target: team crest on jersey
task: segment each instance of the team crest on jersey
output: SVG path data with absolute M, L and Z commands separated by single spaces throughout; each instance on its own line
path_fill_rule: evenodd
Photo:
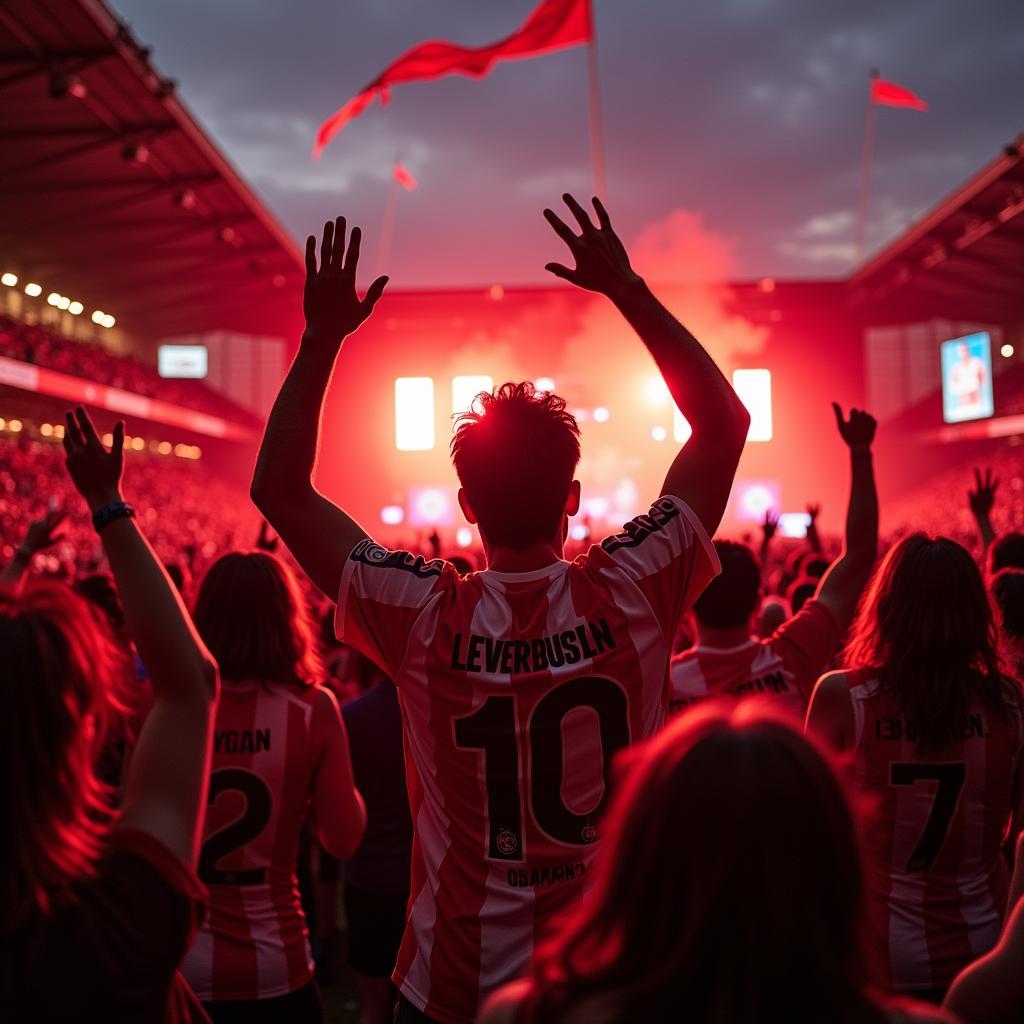
M 498 849 L 503 855 L 509 855 L 514 853 L 518 850 L 519 842 L 517 837 L 510 829 L 502 829 L 498 834 L 495 841 Z
M 406 551 L 392 551 L 367 539 L 358 543 L 350 555 L 350 559 L 373 567 L 398 569 L 409 572 L 419 577 L 424 578 L 441 575 L 445 566 L 444 560 L 436 559 L 428 561 L 422 556 L 416 556 Z
M 586 825 L 581 831 L 581 839 L 583 843 L 590 844 L 594 842 L 597 838 L 597 828 L 592 825 Z

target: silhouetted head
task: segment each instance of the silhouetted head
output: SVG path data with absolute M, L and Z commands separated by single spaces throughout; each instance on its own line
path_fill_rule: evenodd
M 710 1020 L 811 1022 L 871 1019 L 862 946 L 862 876 L 855 819 L 842 777 L 823 750 L 757 700 L 731 705 L 712 702 L 675 718 L 659 735 L 626 755 L 630 766 L 601 831 L 607 835 L 590 897 L 535 956 L 532 1020 L 582 1019 L 589 999 L 618 1010 L 600 1018 L 620 1020 Z
M 165 568 L 174 585 L 180 594 L 186 594 L 191 586 L 191 573 L 185 563 L 176 561 L 165 563 Z
M 1017 532 L 1010 532 L 999 537 L 992 545 L 989 551 L 988 564 L 989 575 L 994 575 L 1001 570 L 1007 568 L 1024 569 L 1024 534 Z
M 538 391 L 528 382 L 503 384 L 491 393 L 480 393 L 473 403 L 478 410 L 460 415 L 451 444 L 451 456 L 461 484 L 459 502 L 469 522 L 476 523 L 487 546 L 519 550 L 565 538 L 568 518 L 579 509 L 579 484 L 573 478 L 580 456 L 579 431 L 575 418 L 565 410 L 565 401 L 556 395 Z
M 892 690 L 904 711 L 916 725 L 922 750 L 942 750 L 960 729 L 973 695 L 996 710 L 1005 710 L 1007 700 L 1001 672 L 992 607 L 980 571 L 968 551 L 950 539 L 914 533 L 896 543 L 879 564 L 863 596 L 842 658 L 846 667 L 874 669 L 883 684 Z
M 296 685 L 314 685 L 322 682 L 325 674 L 306 600 L 292 571 L 279 559 L 265 551 L 231 552 L 217 560 L 206 573 L 197 596 L 193 617 L 200 635 L 218 663 L 222 679 L 229 681 L 256 680 Z
M 76 880 L 89 876 L 100 851 L 109 810 L 105 788 L 95 775 L 94 765 L 104 740 L 123 660 L 104 619 L 67 587 L 56 583 L 29 580 L 20 592 L 0 586 L 0 795 L 4 876 L 0 888 L 0 930 L 18 925 L 28 913 L 46 910 Z
M 78 579 L 73 585 L 73 589 L 102 614 L 116 635 L 124 629 L 124 616 L 118 593 L 112 577 L 108 574 L 98 573 Z
M 814 580 L 820 580 L 828 569 L 831 564 L 829 559 L 817 553 L 812 553 L 803 561 L 802 566 L 801 575 Z
M 1009 643 L 1019 643 L 1024 641 L 1024 571 L 1017 569 L 1004 569 L 997 573 L 991 584 L 991 590 L 998 612 L 1002 635 Z
M 793 615 L 797 614 L 808 601 L 812 599 L 817 590 L 819 579 L 804 576 L 794 581 L 788 589 L 787 595 Z
M 700 625 L 718 629 L 736 628 L 749 624 L 759 605 L 761 593 L 761 570 L 759 562 L 750 547 L 733 541 L 721 540 L 715 542 L 715 547 L 722 565 L 722 571 L 706 588 L 694 604 L 694 611 Z

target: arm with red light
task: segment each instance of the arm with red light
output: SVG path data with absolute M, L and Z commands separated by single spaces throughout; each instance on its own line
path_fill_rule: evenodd
M 37 552 L 53 545 L 62 539 L 63 535 L 57 532 L 58 528 L 67 514 L 60 508 L 49 511 L 41 518 L 30 523 L 20 544 L 15 550 L 9 563 L 0 573 L 0 584 L 9 584 L 16 588 L 21 584 L 30 566 L 32 559 Z
M 362 233 L 353 227 L 346 254 L 344 217 L 325 224 L 318 270 L 314 236 L 307 238 L 304 307 L 306 324 L 296 356 L 269 415 L 250 490 L 251 498 L 316 585 L 330 598 L 337 598 L 343 565 L 355 544 L 367 535 L 354 519 L 318 492 L 311 481 L 318 451 L 322 405 L 343 340 L 368 318 L 388 282 L 386 276 L 375 279 L 361 300 L 354 287 Z
M 846 521 L 843 552 L 823 575 L 814 598 L 828 608 L 836 619 L 841 631 L 845 631 L 853 617 L 860 595 L 870 576 L 877 554 L 879 510 L 871 450 L 877 424 L 871 414 L 851 408 L 849 418 L 845 420 L 838 404 L 832 403 L 839 432 L 849 449 L 851 466 L 851 486 Z
M 985 555 L 997 537 L 991 521 L 991 514 L 995 501 L 995 495 L 999 485 L 998 478 L 993 479 L 991 469 L 985 469 L 984 477 L 979 469 L 974 468 L 976 488 L 967 492 L 969 506 L 977 526 L 982 545 L 982 551 Z
M 562 197 L 578 223 L 581 234 L 577 235 L 552 210 L 544 210 L 547 220 L 569 248 L 577 266 L 573 269 L 554 263 L 546 265 L 550 272 L 578 286 L 608 296 L 638 334 L 653 357 L 676 404 L 692 428 L 692 436 L 674 460 L 666 478 L 662 493 L 679 497 L 691 507 L 710 536 L 721 521 L 751 420 L 748 412 L 716 364 L 697 340 L 658 300 L 630 265 L 628 254 L 611 225 L 607 212 L 596 197 L 593 202 L 599 225 L 595 226 L 587 212 L 568 194 Z

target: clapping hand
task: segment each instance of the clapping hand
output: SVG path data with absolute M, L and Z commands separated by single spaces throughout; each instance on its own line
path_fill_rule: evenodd
M 68 471 L 76 488 L 94 512 L 121 499 L 121 481 L 123 469 L 124 421 L 119 421 L 114 428 L 109 452 L 101 442 L 89 415 L 81 405 L 74 413 L 67 412 L 63 443 Z
M 324 227 L 320 251 L 320 265 L 317 269 L 315 235 L 307 238 L 305 254 L 306 272 L 303 307 L 306 323 L 304 342 L 312 341 L 318 345 L 338 345 L 367 319 L 383 292 L 388 280 L 386 276 L 378 277 L 368 288 L 364 298 L 360 299 L 356 290 L 356 275 L 361 243 L 361 229 L 353 227 L 346 254 L 346 219 L 338 216 L 334 222 L 328 221 Z
M 545 270 L 582 288 L 613 297 L 641 282 L 641 278 L 633 271 L 625 248 L 612 227 L 609 217 L 603 205 L 596 196 L 592 201 L 599 225 L 593 223 L 590 216 L 570 194 L 565 193 L 562 198 L 575 219 L 581 232 L 579 236 L 550 209 L 544 209 L 544 215 L 556 233 L 567 245 L 575 261 L 575 268 L 571 269 L 559 263 L 547 263 Z

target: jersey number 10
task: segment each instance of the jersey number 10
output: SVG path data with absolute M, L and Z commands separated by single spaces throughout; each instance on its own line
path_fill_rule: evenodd
M 620 685 L 605 677 L 579 677 L 561 684 L 544 695 L 532 709 L 524 734 L 530 768 L 527 797 L 532 820 L 550 839 L 567 846 L 586 846 L 596 838 L 595 822 L 606 802 L 608 790 L 608 767 L 615 752 L 630 743 L 627 695 Z M 523 861 L 523 836 L 524 827 L 520 786 L 521 762 L 516 715 L 516 698 L 509 696 L 489 696 L 474 713 L 454 719 L 454 738 L 458 748 L 483 751 L 487 804 L 488 858 L 501 861 Z M 599 725 L 604 793 L 598 805 L 587 814 L 577 814 L 565 804 L 562 793 L 566 754 L 561 730 L 566 715 L 577 709 L 590 709 L 596 714 Z

